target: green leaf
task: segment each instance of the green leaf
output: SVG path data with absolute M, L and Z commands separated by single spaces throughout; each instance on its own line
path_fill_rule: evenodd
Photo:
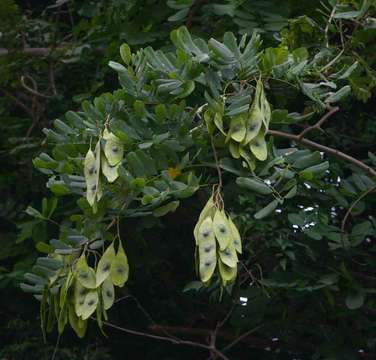
M 170 212 L 174 212 L 178 207 L 180 203 L 179 201 L 171 201 L 169 203 L 158 208 L 153 211 L 153 215 L 156 217 L 160 217 L 165 215 Z
M 267 195 L 272 193 L 272 189 L 265 183 L 261 180 L 254 178 L 250 178 L 238 177 L 236 180 L 237 185 L 241 186 L 239 187 L 245 188 L 263 195 Z
M 363 290 L 359 289 L 354 289 L 350 290 L 346 297 L 345 302 L 347 307 L 351 310 L 355 310 L 363 306 L 365 299 L 365 294 Z
M 261 219 L 267 216 L 272 212 L 275 210 L 279 203 L 279 201 L 278 200 L 274 200 L 271 202 L 266 206 L 260 210 L 254 215 L 255 219 Z

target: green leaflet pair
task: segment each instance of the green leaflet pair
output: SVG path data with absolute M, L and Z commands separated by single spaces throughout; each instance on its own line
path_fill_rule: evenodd
M 102 135 L 98 141 L 93 152 L 90 147 L 85 157 L 84 164 L 84 174 L 87 188 L 86 195 L 88 203 L 92 206 L 94 211 L 96 211 L 96 205 L 103 195 L 102 190 L 100 172 L 104 175 L 108 182 L 112 183 L 119 177 L 118 170 L 123 158 L 124 148 L 119 138 L 117 137 L 106 128 L 105 128 Z M 103 155 L 102 152 L 102 148 L 101 143 L 104 142 L 103 149 Z
M 218 272 L 224 286 L 234 281 L 237 274 L 237 266 L 238 258 L 237 254 L 242 252 L 241 238 L 238 229 L 230 217 L 226 215 L 225 211 L 216 204 L 212 195 L 208 201 L 200 214 L 199 219 L 194 229 L 194 235 L 196 243 L 196 268 L 202 282 L 207 283 L 212 277 L 218 265 Z

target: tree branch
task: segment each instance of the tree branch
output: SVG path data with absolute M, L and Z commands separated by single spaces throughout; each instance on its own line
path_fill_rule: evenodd
M 25 55 L 39 57 L 45 57 L 49 55 L 54 51 L 62 51 L 66 48 L 61 46 L 59 47 L 26 47 L 22 49 L 14 49 L 10 50 L 5 48 L 0 48 L 0 56 L 4 56 L 8 55 L 12 53 L 17 53 L 19 52 Z
M 267 134 L 278 137 L 282 137 L 299 142 L 307 146 L 324 152 L 335 156 L 341 159 L 351 163 L 375 177 L 376 177 L 376 170 L 375 170 L 361 161 L 355 158 L 336 149 L 328 147 L 304 138 L 300 139 L 298 135 L 288 133 L 274 130 L 268 130 Z
M 304 129 L 298 136 L 301 141 L 307 133 L 315 129 L 322 130 L 321 127 L 322 124 L 326 121 L 333 115 L 340 110 L 338 106 L 336 107 L 330 108 L 330 111 L 323 116 L 317 123 Z
M 181 339 L 174 338 L 163 336 L 155 335 L 148 333 L 130 329 L 118 326 L 114 324 L 104 321 L 103 324 L 107 326 L 126 333 L 138 336 L 146 337 L 151 339 L 163 341 L 168 342 L 172 344 L 179 345 L 183 345 L 200 348 L 213 352 L 220 358 L 223 360 L 229 360 L 224 354 L 214 347 L 200 343 Z

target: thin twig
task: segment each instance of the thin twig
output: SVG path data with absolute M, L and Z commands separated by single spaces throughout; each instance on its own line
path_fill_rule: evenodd
M 21 108 L 27 113 L 31 116 L 33 115 L 33 114 L 32 110 L 25 105 L 22 101 L 12 94 L 6 90 L 4 89 L 0 89 L 0 91 L 1 91 L 14 102 L 17 106 Z
M 299 139 L 300 140 L 304 138 L 307 133 L 315 129 L 322 130 L 321 127 L 325 121 L 326 121 L 333 115 L 339 111 L 339 107 L 338 106 L 336 107 L 330 108 L 330 111 L 325 114 L 320 120 L 313 125 L 306 128 L 298 135 Z
M 38 90 L 37 85 L 35 81 L 31 76 L 27 75 L 23 76 L 21 76 L 21 84 L 23 88 L 24 88 L 32 94 L 36 96 L 48 99 L 52 98 L 54 96 L 42 94 Z M 28 85 L 27 85 L 25 81 L 26 79 L 30 81 L 32 84 L 33 88 L 32 88 Z
M 155 335 L 148 333 L 122 327 L 103 320 L 103 325 L 107 326 L 126 333 L 138 336 L 140 336 L 152 339 L 157 340 L 168 342 L 175 345 L 183 345 L 205 349 L 209 351 L 212 351 L 223 360 L 229 360 L 224 354 L 217 349 L 205 344 L 195 342 L 191 341 L 173 338 L 163 336 Z
M 351 163 L 361 169 L 365 171 L 372 176 L 376 177 L 376 170 L 375 170 L 361 161 L 355 158 L 336 149 L 328 147 L 304 138 L 299 140 L 299 135 L 296 135 L 284 132 L 273 130 L 268 130 L 267 134 L 274 136 L 281 137 L 296 141 L 301 143 L 307 146 L 324 152 L 335 156 L 341 159 Z
M 259 325 L 259 326 L 244 333 L 236 339 L 221 350 L 222 352 L 226 352 L 227 351 L 241 341 L 247 337 L 251 334 L 255 332 L 260 329 L 263 325 Z
M 366 191 L 355 200 L 351 205 L 347 211 L 341 223 L 341 234 L 343 235 L 344 233 L 347 220 L 351 213 L 354 207 L 365 197 L 369 194 L 376 190 L 376 186 L 374 186 Z

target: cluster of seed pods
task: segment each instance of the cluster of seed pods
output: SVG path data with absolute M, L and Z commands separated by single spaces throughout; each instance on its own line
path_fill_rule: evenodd
M 113 183 L 119 175 L 118 170 L 123 158 L 124 149 L 120 139 L 106 128 L 103 132 L 103 134 L 96 144 L 94 152 L 89 148 L 84 161 L 84 173 L 87 187 L 86 196 L 88 202 L 95 210 L 96 204 L 102 197 L 102 189 L 100 171 L 104 175 L 108 182 Z
M 95 269 L 88 266 L 84 252 L 76 263 L 74 268 L 73 305 L 74 310 L 77 320 L 75 323 L 78 327 L 77 331 L 81 327 L 86 326 L 85 322 L 99 307 L 103 313 L 113 306 L 115 295 L 114 286 L 123 287 L 128 280 L 129 272 L 128 260 L 120 240 L 118 250 L 119 251 L 115 252 L 114 243 L 109 246 L 103 254 Z
M 223 287 L 236 279 L 238 258 L 237 254 L 242 252 L 241 238 L 238 230 L 231 218 L 227 216 L 223 208 L 220 208 L 212 196 L 208 201 L 202 211 L 194 230 L 194 235 L 196 243 L 196 268 L 202 282 L 206 283 L 210 281 L 217 267 L 218 269 L 218 274 L 221 280 Z
M 271 111 L 270 106 L 265 96 L 262 80 L 258 80 L 257 84 L 254 99 L 249 111 L 237 115 L 232 118 L 230 122 L 229 130 L 225 141 L 229 143 L 229 150 L 232 156 L 237 159 L 243 159 L 251 169 L 255 169 L 255 159 L 262 161 L 266 160 L 267 156 L 267 145 L 265 140 L 265 136 L 268 129 L 271 116 Z

